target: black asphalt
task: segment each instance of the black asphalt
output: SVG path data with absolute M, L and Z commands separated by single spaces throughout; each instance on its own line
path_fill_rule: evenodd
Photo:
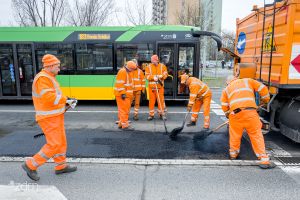
M 179 135 L 177 140 L 175 141 L 170 140 L 168 136 L 163 133 L 143 132 L 139 131 L 129 132 L 106 130 L 108 131 L 92 130 L 86 129 L 88 130 L 69 130 L 67 135 L 68 143 L 68 151 L 67 155 L 71 157 L 84 157 L 107 158 L 133 158 L 156 159 L 228 159 L 228 135 L 227 131 L 217 132 L 211 135 L 204 140 L 200 141 L 193 141 L 193 133 L 186 133 Z M 3 136 L 0 140 L 0 156 L 14 156 L 18 157 L 27 156 L 31 156 L 39 150 L 45 142 L 45 138 L 41 137 L 37 139 L 33 139 L 33 137 L 37 132 L 38 129 L 33 130 L 27 129 L 29 130 L 19 130 Z M 242 142 L 240 158 L 246 160 L 255 159 L 255 157 L 248 142 L 244 139 Z

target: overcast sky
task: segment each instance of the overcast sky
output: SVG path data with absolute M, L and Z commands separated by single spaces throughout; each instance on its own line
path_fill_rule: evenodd
M 261 6 L 263 5 L 263 0 L 223 0 L 222 22 L 222 29 L 230 30 L 235 32 L 235 28 L 236 18 L 242 18 L 249 14 L 254 4 Z M 11 0 L 0 0 L 0 26 L 10 26 L 14 24 L 15 24 L 12 13 L 11 2 Z M 116 0 L 119 7 L 120 6 L 121 7 L 125 5 L 126 0 Z M 274 1 L 272 0 L 266 0 L 266 3 L 270 3 Z M 128 0 L 134 2 L 136 1 L 134 0 Z M 152 2 L 149 0 L 149 4 L 150 3 Z M 117 25 L 119 24 L 115 24 L 113 25 Z M 122 16 L 121 19 L 122 21 Z

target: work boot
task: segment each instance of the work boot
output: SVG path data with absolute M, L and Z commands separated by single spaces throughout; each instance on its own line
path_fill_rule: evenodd
M 150 114 L 147 119 L 149 121 L 153 120 L 154 118 L 154 116 L 150 116 Z
M 239 158 L 239 154 L 235 154 L 237 155 L 229 155 L 229 159 L 232 160 L 240 159 Z
M 269 161 L 265 162 L 261 162 L 259 163 L 259 167 L 262 169 L 271 169 L 276 167 L 275 163 L 271 162 L 272 161 Z
M 166 121 L 167 119 L 165 115 L 159 115 L 159 119 Z
M 132 118 L 136 121 L 140 120 L 139 119 L 137 115 L 136 115 Z
M 22 169 L 23 167 L 24 171 L 26 171 L 28 177 L 33 180 L 36 181 L 38 181 L 40 178 L 38 175 L 36 170 L 32 170 L 28 167 L 26 163 L 22 164 Z
M 135 130 L 132 126 L 128 126 L 124 128 L 121 129 L 124 131 L 134 131 Z
M 196 126 L 196 122 L 192 121 L 191 121 L 187 124 L 186 125 L 187 127 Z
M 59 170 L 55 170 L 55 174 L 58 175 L 64 173 L 70 173 L 76 171 L 77 171 L 77 167 L 76 166 L 72 166 L 68 165 L 63 169 Z

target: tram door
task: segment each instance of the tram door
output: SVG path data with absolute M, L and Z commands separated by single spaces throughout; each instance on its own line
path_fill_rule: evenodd
M 167 43 L 159 43 L 158 46 L 158 53 L 161 63 L 165 64 L 168 70 L 169 75 L 165 82 L 165 95 L 166 99 L 185 99 L 189 96 L 189 92 L 187 88 L 184 83 L 184 75 L 185 73 L 190 76 L 193 76 L 195 72 L 196 74 L 195 67 L 196 60 L 195 55 L 195 43 L 179 43 L 175 44 Z
M 167 66 L 168 73 L 169 75 L 167 79 L 166 78 L 164 82 L 164 86 L 165 98 L 168 99 L 174 99 L 175 89 L 176 80 L 174 78 L 175 74 L 176 76 L 175 68 L 176 64 L 175 57 L 176 53 L 175 52 L 175 44 L 165 43 L 160 43 L 162 44 L 158 44 L 158 54 L 160 62 Z
M 0 47 L 0 81 L 1 79 L 0 95 L 7 96 L 17 96 L 17 92 L 15 71 L 13 55 L 13 46 L 10 44 L 1 44 Z
M 31 96 L 32 90 L 32 85 L 34 77 L 34 71 L 32 55 L 32 49 L 31 44 L 17 44 L 16 48 L 17 48 L 18 69 L 21 94 L 23 96 Z

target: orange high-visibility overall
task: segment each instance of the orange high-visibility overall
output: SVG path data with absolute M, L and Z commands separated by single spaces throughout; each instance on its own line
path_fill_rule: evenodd
M 137 70 L 133 71 L 133 97 L 132 101 L 134 100 L 135 103 L 134 108 L 134 116 L 137 116 L 139 111 L 140 105 L 141 93 L 142 91 L 145 92 L 145 82 L 144 73 L 141 69 L 137 68 Z
M 191 121 L 196 122 L 198 118 L 198 114 L 203 104 L 204 125 L 203 123 L 203 128 L 209 128 L 210 124 L 210 105 L 212 97 L 212 93 L 208 86 L 204 83 L 198 79 L 194 77 L 189 77 L 187 81 L 187 85 L 189 86 L 190 95 L 189 102 L 189 106 L 192 106 L 192 112 Z
M 118 72 L 116 78 L 114 93 L 116 98 L 118 109 L 118 114 L 119 122 L 118 126 L 121 128 L 127 128 L 129 125 L 128 121 L 131 104 L 131 100 L 133 95 L 133 76 L 132 72 L 128 72 L 125 67 L 122 67 Z M 122 94 L 126 94 L 126 98 L 122 100 Z
M 154 110 L 155 104 L 157 101 L 158 107 L 158 112 L 161 116 L 164 112 L 164 87 L 163 85 L 164 81 L 168 76 L 167 68 L 164 64 L 160 63 L 156 66 L 155 65 L 151 63 L 146 67 L 145 72 L 146 79 L 148 80 L 149 96 L 149 116 L 154 116 Z M 157 82 L 154 81 L 154 77 L 159 75 L 162 75 L 162 80 L 161 78 L 162 85 Z M 157 96 L 156 86 L 157 86 L 158 92 L 159 95 Z
M 257 108 L 254 91 L 259 93 L 261 99 L 264 103 L 268 103 L 270 99 L 269 93 L 267 87 L 263 84 L 255 80 L 248 78 L 242 79 L 236 79 L 230 82 L 228 86 L 223 90 L 221 98 L 221 103 L 223 111 L 229 116 L 229 130 L 230 156 L 234 158 L 239 154 L 242 135 L 245 128 L 252 143 L 252 147 L 256 155 L 261 161 L 262 164 L 268 164 L 269 160 L 268 156 L 265 151 L 265 145 L 263 136 L 261 130 L 262 125 L 258 114 L 256 110 Z
M 32 96 L 35 109 L 36 113 L 36 120 L 44 133 L 46 138 L 46 143 L 37 154 L 25 161 L 27 165 L 31 170 L 36 170 L 40 166 L 45 163 L 48 159 L 53 158 L 55 163 L 56 163 L 55 170 L 60 170 L 66 167 L 66 158 L 67 144 L 65 131 L 64 124 L 64 118 L 65 106 L 67 97 L 63 95 L 61 91 L 58 83 L 53 75 L 44 70 L 36 75 L 33 83 L 32 90 Z

